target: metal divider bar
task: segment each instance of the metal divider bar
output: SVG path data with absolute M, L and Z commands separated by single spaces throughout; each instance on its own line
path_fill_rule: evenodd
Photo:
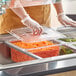
M 76 43 L 74 42 L 66 42 L 59 40 L 54 40 L 56 41 L 63 45 L 64 46 L 65 46 L 75 51 L 76 51 L 76 48 L 69 44 L 71 44 Z
M 37 59 L 42 59 L 42 58 L 30 52 L 29 52 L 25 49 L 23 49 L 13 44 L 8 41 L 4 41 L 4 43 L 10 47 L 15 49 L 31 57 Z

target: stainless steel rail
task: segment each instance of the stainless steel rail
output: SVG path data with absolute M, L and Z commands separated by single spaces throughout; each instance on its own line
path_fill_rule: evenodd
M 46 63 L 50 62 L 59 61 L 65 60 L 72 59 L 76 58 L 76 54 L 68 54 L 70 55 L 65 55 L 54 57 L 46 58 L 40 59 L 29 61 L 16 63 L 4 65 L 0 65 L 0 70 L 4 70 L 16 68 L 23 67 L 29 65 L 33 65 L 42 63 Z
M 35 58 L 36 59 L 42 59 L 42 58 L 32 53 L 27 51 L 26 49 L 23 49 L 13 44 L 8 41 L 4 41 L 4 43 L 8 45 L 8 46 L 17 50 L 25 54 L 30 56 L 31 57 Z

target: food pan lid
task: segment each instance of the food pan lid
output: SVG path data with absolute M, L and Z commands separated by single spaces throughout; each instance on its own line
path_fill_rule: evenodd
M 43 27 L 43 33 L 39 36 L 33 36 L 32 31 L 30 28 L 24 27 L 26 28 L 22 28 L 14 29 L 10 31 L 7 32 L 9 33 L 13 36 L 17 38 L 17 39 L 27 43 L 37 42 L 49 40 L 53 39 L 64 38 L 65 36 L 60 33 L 56 31 L 51 29 L 52 28 Z

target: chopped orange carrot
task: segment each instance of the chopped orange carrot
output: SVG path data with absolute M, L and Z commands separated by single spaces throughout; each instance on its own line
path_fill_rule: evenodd
M 58 46 L 51 46 L 53 47 L 49 46 L 49 45 L 55 45 L 55 44 L 49 41 L 44 41 L 32 43 L 26 43 L 19 41 L 13 41 L 15 42 L 10 42 L 13 43 L 15 45 L 25 49 L 30 49 L 32 50 L 27 50 L 30 52 L 39 56 L 43 58 L 49 57 L 56 56 L 59 54 L 60 47 Z M 35 59 L 31 57 L 20 52 L 19 51 L 12 48 L 11 49 L 11 59 L 15 62 L 20 62 L 25 61 L 32 60 Z M 48 46 L 50 47 L 45 47 L 43 46 Z M 40 47 L 44 47 L 44 48 L 38 48 Z M 34 48 L 36 49 L 31 49 Z

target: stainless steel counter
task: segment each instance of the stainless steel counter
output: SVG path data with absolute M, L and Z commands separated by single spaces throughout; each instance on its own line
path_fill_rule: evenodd
M 49 62 L 45 64 L 40 64 L 29 66 L 24 67 L 20 72 L 21 75 L 24 71 L 25 73 L 26 74 L 20 76 L 40 76 L 49 74 L 53 74 L 57 73 L 64 72 L 72 70 L 76 70 L 76 59 L 70 59 L 68 60 L 64 60 L 56 62 Z M 13 76 L 11 75 L 10 75 L 2 71 L 0 71 L 0 76 Z M 18 76 L 19 76 L 19 75 L 18 74 Z

